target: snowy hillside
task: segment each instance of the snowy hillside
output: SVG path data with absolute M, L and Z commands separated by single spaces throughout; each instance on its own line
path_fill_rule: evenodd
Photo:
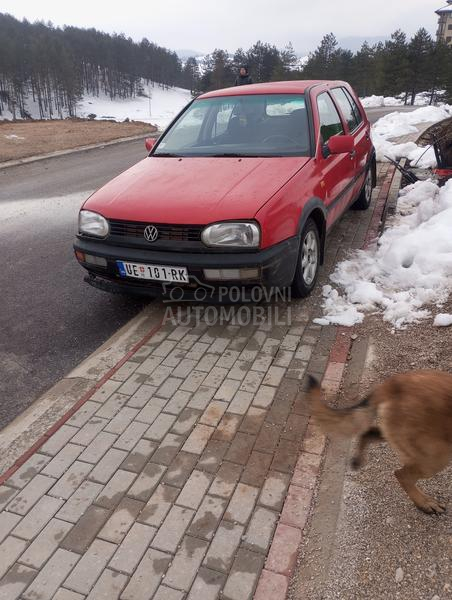
M 120 100 L 122 99 L 111 100 L 105 93 L 98 96 L 84 96 L 77 106 L 76 116 L 84 118 L 91 114 L 96 115 L 95 119 L 112 119 L 118 121 L 123 121 L 127 118 L 131 120 L 141 121 L 155 125 L 160 129 L 166 127 L 173 118 L 192 98 L 189 90 L 174 87 L 165 89 L 155 84 L 155 86 L 143 84 L 146 96 Z M 26 109 L 32 117 L 38 119 L 39 115 L 38 105 L 30 97 L 26 104 Z M 12 120 L 12 114 L 6 110 L 1 118 Z

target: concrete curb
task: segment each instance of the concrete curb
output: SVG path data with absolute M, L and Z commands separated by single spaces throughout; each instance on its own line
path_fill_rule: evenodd
M 254 600 L 286 600 L 291 578 L 294 571 L 300 544 L 314 506 L 316 494 L 320 481 L 321 470 L 327 443 L 326 438 L 310 418 L 300 454 L 288 491 L 277 527 L 270 548 L 265 565 L 258 582 Z M 328 396 L 336 395 L 340 388 L 351 348 L 354 328 L 338 327 L 335 340 L 331 348 L 325 373 L 322 382 L 322 386 Z M 396 169 L 388 164 L 366 236 L 363 248 L 369 247 L 378 236 Z
M 144 134 L 112 140 L 94 144 L 82 146 L 65 150 L 57 151 L 40 155 L 36 155 L 15 160 L 7 161 L 0 163 L 0 170 L 3 169 L 48 159 L 85 151 L 102 148 L 106 146 L 135 141 L 149 137 L 159 137 L 160 133 L 153 132 L 148 134 Z

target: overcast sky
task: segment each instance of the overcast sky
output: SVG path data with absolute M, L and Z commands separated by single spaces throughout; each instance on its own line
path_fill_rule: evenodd
M 334 32 L 338 38 L 354 36 L 386 36 L 399 27 L 411 34 L 422 26 L 434 34 L 436 28 L 437 18 L 433 11 L 446 4 L 446 0 L 393 0 L 389 1 L 357 0 L 246 0 L 130 0 L 126 2 L 102 2 L 98 0 L 69 2 L 53 0 L 1 0 L 0 12 L 7 12 L 20 19 L 52 21 L 56 25 L 74 25 L 84 27 L 92 27 L 109 32 L 122 32 L 136 40 L 146 37 L 152 41 L 172 49 L 193 49 L 205 54 L 217 47 L 233 51 L 239 47 L 247 48 L 259 39 L 283 47 L 290 40 L 297 52 L 304 53 L 315 48 L 325 33 Z

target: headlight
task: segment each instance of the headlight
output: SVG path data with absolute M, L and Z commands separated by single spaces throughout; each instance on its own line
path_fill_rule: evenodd
M 239 222 L 225 222 L 208 226 L 202 231 L 201 238 L 204 244 L 211 247 L 232 247 L 255 248 L 259 246 L 260 238 L 260 230 L 257 224 L 253 223 Z
M 87 210 L 81 210 L 79 214 L 79 233 L 102 238 L 107 236 L 109 232 L 109 225 L 107 220 L 100 214 Z

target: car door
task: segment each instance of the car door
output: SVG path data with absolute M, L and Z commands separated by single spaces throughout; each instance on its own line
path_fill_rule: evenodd
M 352 198 L 355 168 L 355 157 L 349 153 L 330 155 L 324 152 L 325 145 L 332 136 L 345 134 L 344 123 L 328 91 L 324 91 L 317 94 L 314 100 L 314 106 L 317 113 L 316 143 L 316 159 L 318 166 L 318 175 L 320 179 L 320 188 L 327 211 L 327 229 L 332 225 L 346 209 Z
M 353 193 L 353 198 L 356 198 L 363 186 L 366 172 L 368 165 L 372 143 L 370 137 L 370 125 L 363 116 L 357 104 L 349 90 L 344 86 L 332 88 L 331 92 L 334 99 L 344 118 L 349 134 L 355 138 L 354 184 Z

